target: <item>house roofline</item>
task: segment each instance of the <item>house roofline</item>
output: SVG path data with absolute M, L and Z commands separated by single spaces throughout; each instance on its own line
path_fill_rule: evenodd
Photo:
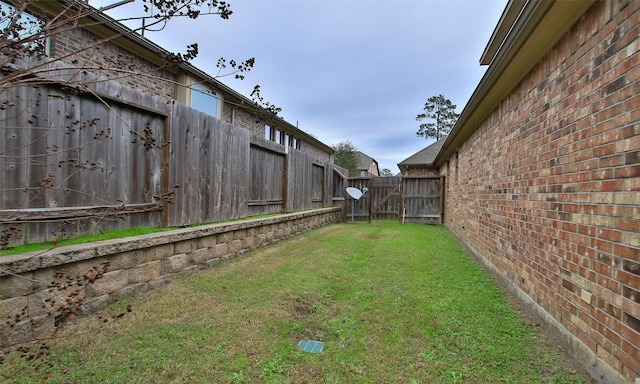
M 434 165 L 441 166 L 464 142 L 539 61 L 547 52 L 575 23 L 593 4 L 597 0 L 586 0 L 582 1 L 566 0 L 547 1 L 543 0 L 528 0 L 520 10 L 520 0 L 510 0 L 489 42 L 490 48 L 485 49 L 481 62 L 490 62 L 489 67 L 467 103 L 442 148 L 434 160 Z M 505 34 L 503 40 L 498 36 Z
M 489 65 L 495 57 L 500 48 L 520 15 L 528 0 L 513 0 L 508 3 L 504 10 L 480 59 L 480 65 Z

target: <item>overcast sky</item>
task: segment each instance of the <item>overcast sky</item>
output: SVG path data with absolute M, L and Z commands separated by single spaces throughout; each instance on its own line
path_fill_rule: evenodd
M 401 1 L 349 0 L 229 0 L 233 13 L 228 21 L 210 15 L 194 20 L 172 21 L 164 31 L 144 34 L 150 40 L 171 51 L 184 52 L 187 44 L 198 43 L 200 54 L 192 64 L 211 75 L 217 73 L 216 64 L 220 57 L 239 61 L 255 57 L 255 67 L 244 80 L 220 79 L 225 84 L 248 97 L 256 84 L 260 85 L 263 99 L 282 108 L 281 117 L 330 146 L 348 139 L 361 151 L 377 160 L 381 170 L 388 167 L 394 174 L 398 172 L 397 164 L 434 141 L 415 136 L 420 123 L 415 120 L 429 97 L 441 94 L 457 105 L 457 111 L 461 112 L 487 68 L 479 65 L 479 59 L 507 2 L 503 0 L 423 0 Z M 141 0 L 128 7 L 142 7 Z M 118 18 L 118 12 L 110 14 Z

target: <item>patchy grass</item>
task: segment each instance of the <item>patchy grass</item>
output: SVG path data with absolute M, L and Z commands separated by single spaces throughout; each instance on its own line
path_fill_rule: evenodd
M 2 372 L 0 380 L 19 383 L 30 382 L 65 383 L 103 382 L 120 383 L 130 382 L 303 383 L 587 383 L 591 380 L 574 371 L 537 327 L 519 317 L 498 288 L 452 238 L 444 227 L 376 222 L 370 225 L 364 223 L 331 225 L 246 255 L 118 304 L 107 311 L 114 312 L 131 303 L 135 310 L 117 322 L 102 327 L 93 315 L 70 325 L 52 345 L 49 360 L 54 367 L 38 373 L 28 365 Z M 324 351 L 318 355 L 299 351 L 296 345 L 301 338 L 325 341 Z
M 69 239 L 63 239 L 53 242 L 46 242 L 21 245 L 5 249 L 0 249 L 0 256 L 16 254 L 37 251 L 42 251 L 65 246 L 81 244 L 99 241 L 136 236 L 179 229 L 176 227 L 165 228 L 157 227 L 136 227 L 132 228 L 107 230 L 96 233 L 83 235 Z M 267 214 L 252 216 L 240 219 L 229 220 L 213 223 L 192 224 L 188 227 L 197 227 L 205 225 L 234 222 L 244 220 L 250 220 L 271 217 L 281 215 L 277 213 L 272 214 Z

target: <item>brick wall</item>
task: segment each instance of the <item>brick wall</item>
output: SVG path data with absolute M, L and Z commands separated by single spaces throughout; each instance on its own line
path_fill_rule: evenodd
M 264 138 L 265 134 L 265 122 L 261 119 L 245 110 L 244 108 L 238 107 L 225 103 L 224 106 L 222 119 L 225 121 L 249 130 L 254 136 Z
M 312 145 L 303 139 L 298 139 L 301 140 L 300 145 L 300 150 L 305 153 L 309 154 L 317 159 L 321 161 L 327 162 L 331 161 L 333 156 L 326 152 Z
M 436 168 L 428 167 L 415 167 L 407 166 L 408 170 L 406 171 L 406 175 L 409 176 L 439 176 L 440 174 L 439 170 Z
M 243 108 L 233 106 L 229 104 L 225 104 L 222 119 L 230 123 L 233 121 L 233 124 L 248 129 L 252 135 L 262 138 L 265 138 L 265 121 L 256 117 Z M 299 150 L 312 156 L 318 160 L 325 162 L 329 162 L 331 158 L 331 155 L 323 150 L 309 143 L 295 134 L 288 132 L 286 134 L 293 135 L 299 142 Z
M 63 273 L 67 276 L 80 276 L 107 261 L 110 267 L 102 278 L 82 292 L 84 313 L 91 313 L 119 299 L 146 291 L 171 281 L 179 276 L 196 272 L 201 268 L 214 266 L 219 262 L 330 223 L 341 221 L 343 212 L 338 208 L 326 208 L 265 218 L 202 226 L 122 239 L 104 241 L 12 256 L 5 256 L 0 259 L 0 268 L 3 272 L 0 276 L 0 347 L 49 335 L 54 328 L 55 317 L 48 314 L 52 298 L 63 301 L 47 287 L 57 273 Z
M 52 36 L 50 43 L 51 47 L 50 54 L 55 57 L 63 57 L 70 54 L 77 53 L 64 60 L 68 62 L 76 61 L 76 65 L 80 68 L 85 68 L 89 71 L 141 90 L 154 96 L 169 100 L 175 99 L 175 84 L 177 80 L 177 76 L 151 63 L 112 43 L 104 42 L 97 44 L 101 40 L 98 36 L 89 31 L 77 28 Z
M 640 57 L 640 1 L 597 1 L 587 12 L 496 108 L 440 170 L 446 177 L 446 223 L 477 255 L 535 303 L 575 343 L 573 349 L 587 351 L 582 361 L 605 380 L 633 382 L 640 374 Z

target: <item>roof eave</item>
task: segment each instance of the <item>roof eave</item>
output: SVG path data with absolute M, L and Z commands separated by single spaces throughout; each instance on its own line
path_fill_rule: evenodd
M 546 1 L 542 0 L 529 0 L 520 11 L 512 27 L 508 28 L 509 32 L 491 59 L 486 58 L 491 64 L 464 108 L 454 127 L 444 143 L 443 147 L 434 160 L 434 165 L 440 166 L 454 153 L 479 125 L 513 89 L 559 39 L 592 5 L 596 0 L 573 1 L 567 0 Z M 509 9 L 520 0 L 511 0 L 507 7 Z M 489 44 L 498 44 L 495 39 Z M 513 7 L 513 13 L 519 8 Z M 485 48 L 485 54 L 489 51 Z
M 514 0 L 509 2 L 505 8 L 491 37 L 480 59 L 480 65 L 489 65 L 495 57 L 500 48 L 520 15 L 528 0 Z

